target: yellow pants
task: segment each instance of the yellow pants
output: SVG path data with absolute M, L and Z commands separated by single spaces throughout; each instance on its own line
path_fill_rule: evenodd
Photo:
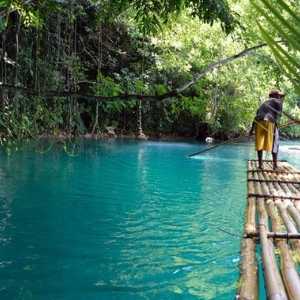
M 271 152 L 273 147 L 274 132 L 274 128 L 275 124 L 269 121 L 263 121 L 265 120 L 261 121 L 257 121 L 256 124 L 255 129 L 256 147 L 256 151 L 260 151 L 262 150 Z

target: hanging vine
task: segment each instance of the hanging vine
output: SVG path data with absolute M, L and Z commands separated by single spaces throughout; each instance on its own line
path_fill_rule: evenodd
M 97 33 L 97 72 L 96 85 L 98 86 L 100 82 L 102 62 L 102 54 L 103 56 L 102 47 L 102 25 L 100 21 L 99 23 Z M 95 121 L 92 130 L 92 134 L 93 136 L 98 128 L 99 130 L 99 101 L 97 101 L 96 104 Z

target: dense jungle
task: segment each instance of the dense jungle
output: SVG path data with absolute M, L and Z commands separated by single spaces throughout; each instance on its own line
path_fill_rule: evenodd
M 126 1 L 121 0 L 105 1 L 82 0 L 78 1 L 0 1 L 0 53 L 1 57 L 0 72 L 1 91 L 0 100 L 0 142 L 44 136 L 76 136 L 81 135 L 99 137 L 113 136 L 162 137 L 195 137 L 201 140 L 208 136 L 223 139 L 245 135 L 251 126 L 252 119 L 260 103 L 265 100 L 270 89 L 275 88 L 283 90 L 287 94 L 284 109 L 295 116 L 300 114 L 297 104 L 299 100 L 292 82 L 278 63 L 262 36 L 259 26 L 269 28 L 276 38 L 277 31 L 263 18 L 257 23 L 258 10 L 248 1 L 194 1 L 148 1 L 144 0 Z M 281 132 L 288 137 L 299 137 L 300 131 L 296 126 L 289 126 Z

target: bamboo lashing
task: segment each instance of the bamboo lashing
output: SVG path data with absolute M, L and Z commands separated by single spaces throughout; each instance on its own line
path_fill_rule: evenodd
M 283 180 L 269 179 L 258 179 L 248 178 L 248 181 L 261 182 L 272 182 L 272 183 L 276 182 L 280 183 L 295 184 L 299 184 L 300 186 L 300 182 L 298 181 Z
M 296 174 L 300 175 L 300 172 L 291 172 L 285 171 L 273 170 L 269 169 L 271 170 L 257 169 L 251 169 L 246 172 L 251 173 L 253 172 L 258 173 L 268 173 L 283 174 L 287 174 L 285 175 L 292 174 Z
M 260 198 L 273 199 L 275 202 L 275 200 L 284 199 L 292 200 L 295 201 L 293 200 L 299 201 L 300 199 L 300 197 L 286 196 L 275 195 L 267 194 L 259 194 L 253 193 L 255 194 L 249 194 L 249 196 L 254 197 Z M 261 183 L 263 183 L 262 181 Z
M 300 239 L 300 233 L 279 232 L 269 232 L 267 235 L 268 238 L 277 239 L 284 239 L 289 240 L 296 239 Z M 247 233 L 242 237 L 247 238 L 259 238 L 259 233 L 255 232 L 251 232 L 253 233 Z M 267 202 L 268 205 L 270 205 L 270 203 L 273 203 L 274 206 L 274 202 Z

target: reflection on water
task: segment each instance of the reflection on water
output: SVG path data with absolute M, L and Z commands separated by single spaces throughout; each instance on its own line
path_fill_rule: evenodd
M 69 156 L 60 148 L 54 148 L 43 155 L 35 152 L 30 146 L 10 156 L 0 154 L 0 299 L 64 299 L 125 299 L 233 299 L 238 275 L 239 252 L 240 240 L 236 237 L 242 234 L 246 187 L 246 159 L 256 156 L 253 149 L 244 145 L 223 146 L 204 154 L 200 158 L 190 159 L 187 155 L 200 149 L 198 144 L 121 141 L 112 141 L 105 142 L 83 142 L 76 157 Z M 300 166 L 300 158 L 289 152 L 282 146 L 281 156 Z M 225 234 L 222 229 L 233 233 L 234 235 Z

